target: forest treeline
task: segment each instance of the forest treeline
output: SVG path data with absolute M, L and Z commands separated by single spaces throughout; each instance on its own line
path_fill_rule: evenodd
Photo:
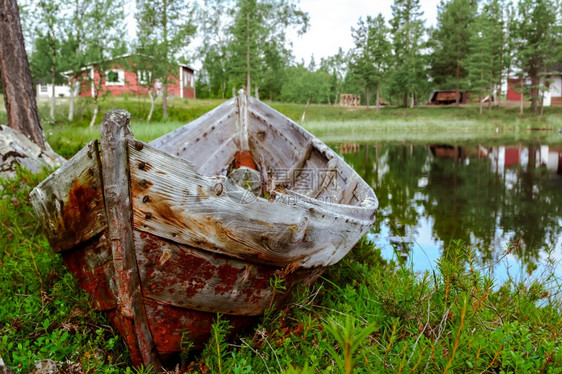
M 433 89 L 468 91 L 477 96 L 497 95 L 506 76 L 523 78 L 522 90 L 530 100 L 534 112 L 540 107 L 543 78 L 554 69 L 562 70 L 562 16 L 560 0 L 518 0 L 515 4 L 508 0 L 441 0 L 435 27 L 427 27 L 419 0 L 393 0 L 391 19 L 385 19 L 381 14 L 362 17 L 349 29 L 356 46 L 347 51 L 340 48 L 337 54 L 320 60 L 296 61 L 287 32 L 306 33 L 309 26 L 309 15 L 300 9 L 298 0 L 204 0 L 188 2 L 181 0 L 136 0 L 134 15 L 137 27 L 135 39 L 128 42 L 125 9 L 134 4 L 132 0 L 21 0 L 20 4 L 34 81 L 61 83 L 67 79 L 61 72 L 79 72 L 96 61 L 101 77 L 107 69 L 112 58 L 126 54 L 152 56 L 136 62 L 150 79 L 144 79 L 149 88 L 157 80 L 163 82 L 176 71 L 175 64 L 201 62 L 201 69 L 197 72 L 196 87 L 198 97 L 225 98 L 231 96 L 233 91 L 244 87 L 250 92 L 266 99 L 302 103 L 337 103 L 341 93 L 360 94 L 363 105 L 378 105 L 380 99 L 397 105 L 412 106 L 425 103 Z M 74 74 L 74 79 L 88 79 L 87 75 Z M 166 108 L 166 92 L 164 83 L 164 112 Z

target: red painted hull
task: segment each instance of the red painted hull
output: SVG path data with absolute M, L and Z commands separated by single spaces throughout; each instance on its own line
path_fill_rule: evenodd
M 194 345 L 195 349 L 202 349 L 210 336 L 211 328 L 219 313 L 232 327 L 230 331 L 231 337 L 254 324 L 267 307 L 280 305 L 286 302 L 293 288 L 300 283 L 310 285 L 323 272 L 323 268 L 291 271 L 277 267 L 249 263 L 170 242 L 146 233 L 135 233 L 139 271 L 142 283 L 142 300 L 157 351 L 162 361 L 173 360 L 182 350 L 182 336 L 187 337 Z M 142 356 L 138 346 L 133 321 L 121 315 L 118 303 L 110 245 L 105 231 L 90 240 L 62 253 L 64 261 L 83 289 L 87 291 L 97 309 L 104 312 L 127 343 L 134 365 L 142 365 Z M 277 292 L 270 281 L 276 277 L 283 280 L 284 292 Z M 205 305 L 204 300 L 217 300 L 221 302 L 209 302 Z

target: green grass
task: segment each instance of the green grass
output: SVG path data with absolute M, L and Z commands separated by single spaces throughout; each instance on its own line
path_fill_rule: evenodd
M 548 257 L 543 274 L 535 274 L 530 267 L 525 278 L 497 284 L 486 268 L 477 268 L 473 249 L 460 242 L 451 242 L 431 272 L 416 275 L 407 264 L 383 260 L 378 249 L 364 239 L 338 264 L 330 268 L 312 288 L 297 290 L 291 304 L 278 310 L 269 310 L 259 325 L 237 340 L 228 343 L 224 338 L 229 326 L 219 318 L 213 329 L 213 336 L 203 352 L 184 352 L 181 372 L 218 373 L 518 373 L 558 373 L 562 371 L 562 343 L 561 288 L 555 273 L 556 262 Z M 29 204 L 28 192 L 49 172 L 36 176 L 21 170 L 16 179 L 1 180 L 0 225 L 0 357 L 18 373 L 26 373 L 35 360 L 50 358 L 61 362 L 66 372 L 101 373 L 131 373 L 130 360 L 121 340 L 100 313 L 96 312 L 63 264 L 60 256 L 51 251 Z
M 538 142 L 545 144 L 562 144 L 562 137 L 558 132 L 562 127 L 562 107 L 545 108 L 545 114 L 541 117 L 526 111 L 523 116 L 519 116 L 518 108 L 502 107 L 487 111 L 480 115 L 476 105 L 460 107 L 419 107 L 412 109 L 406 108 L 384 107 L 378 114 L 374 108 L 349 108 L 326 105 L 311 105 L 306 108 L 305 120 L 301 122 L 304 105 L 272 102 L 271 106 L 298 122 L 322 140 L 328 142 L 415 142 L 419 143 L 446 142 L 453 143 L 471 141 L 476 143 L 481 142 L 512 143 L 521 141 Z M 169 101 L 169 117 L 164 121 L 161 116 L 161 101 L 158 99 L 152 122 L 145 121 L 150 105 L 148 99 L 125 96 L 116 98 L 106 98 L 101 101 L 101 112 L 96 123 L 102 123 L 103 113 L 116 108 L 127 109 L 132 115 L 131 126 L 136 137 L 144 141 L 150 141 L 175 129 L 197 118 L 220 104 L 223 100 L 184 100 L 176 98 Z M 40 115 L 48 140 L 56 151 L 66 157 L 70 157 L 92 139 L 99 136 L 99 126 L 89 129 L 93 106 L 91 100 L 82 98 L 77 100 L 74 122 L 67 119 L 68 99 L 58 99 L 55 122 L 49 119 L 49 102 L 42 99 L 39 103 Z M 0 122 L 5 114 L 0 111 Z

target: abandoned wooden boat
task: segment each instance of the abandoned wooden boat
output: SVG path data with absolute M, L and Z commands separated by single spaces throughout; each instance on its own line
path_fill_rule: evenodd
M 283 303 L 297 284 L 311 285 L 326 267 L 339 261 L 370 228 L 378 202 L 373 191 L 336 153 L 294 122 L 258 100 L 242 93 L 198 119 L 148 144 L 134 139 L 128 126 L 130 115 L 121 109 L 107 113 L 101 126 L 101 148 L 95 139 L 31 192 L 32 204 L 54 251 L 62 254 L 65 262 L 80 284 L 89 294 L 98 310 L 105 312 L 128 345 L 134 363 L 158 366 L 181 351 L 182 336 L 201 347 L 209 337 L 211 325 L 219 312 L 232 326 L 232 334 L 250 324 L 268 308 Z M 274 278 L 281 282 L 286 292 L 275 286 Z

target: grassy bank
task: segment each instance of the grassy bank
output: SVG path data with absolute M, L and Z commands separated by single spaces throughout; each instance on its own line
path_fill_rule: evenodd
M 378 114 L 374 108 L 349 108 L 326 105 L 311 105 L 307 107 L 297 104 L 272 102 L 268 104 L 299 123 L 326 142 L 410 142 L 417 143 L 448 142 L 452 144 L 463 142 L 509 143 L 532 142 L 544 144 L 562 144 L 562 107 L 545 108 L 545 114 L 541 117 L 526 110 L 523 116 L 519 115 L 519 107 L 503 107 L 486 110 L 481 116 L 476 105 L 458 107 L 428 107 L 406 108 L 384 107 Z M 149 141 L 197 118 L 220 104 L 223 100 L 193 100 L 171 99 L 169 103 L 169 117 L 164 121 L 161 116 L 161 103 L 159 100 L 151 122 L 145 122 L 150 106 L 148 98 L 125 97 L 107 98 L 101 101 L 101 112 L 96 123 L 100 124 L 104 113 L 115 108 L 127 109 L 132 115 L 132 129 L 138 139 Z M 67 120 L 68 99 L 58 99 L 55 122 L 49 119 L 49 103 L 45 100 L 39 100 L 40 116 L 49 141 L 55 150 L 68 158 L 90 140 L 98 136 L 99 127 L 89 128 L 93 107 L 90 99 L 79 99 L 76 104 L 75 120 Z M 0 123 L 6 123 L 6 113 L 0 110 Z M 305 116 L 302 122 L 303 111 Z
M 401 373 L 558 373 L 562 371 L 562 325 L 560 284 L 553 274 L 554 262 L 549 263 L 544 274 L 535 274 L 529 269 L 528 278 L 497 285 L 485 269 L 476 268 L 472 250 L 459 242 L 452 242 L 437 263 L 434 272 L 415 275 L 406 265 L 383 260 L 378 249 L 364 240 L 336 266 L 330 268 L 312 288 L 299 290 L 289 306 L 268 313 L 257 327 L 235 341 L 227 342 L 223 338 L 228 327 L 220 319 L 215 325 L 215 335 L 203 353 L 186 351 L 179 372 L 218 373 L 368 373 L 384 372 Z M 131 373 L 129 357 L 120 339 L 101 314 L 96 312 L 65 267 L 59 255 L 53 254 L 39 228 L 28 201 L 28 193 L 47 173 L 37 176 L 22 171 L 15 180 L 1 180 L 0 219 L 0 326 L 0 357 L 18 373 L 26 373 L 35 360 L 50 358 L 61 362 L 67 373 Z

